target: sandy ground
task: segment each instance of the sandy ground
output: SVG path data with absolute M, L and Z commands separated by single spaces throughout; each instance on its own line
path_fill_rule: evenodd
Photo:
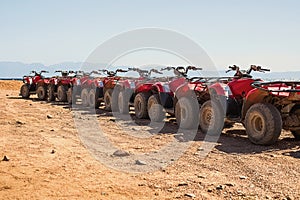
M 66 104 L 39 102 L 34 98 L 25 100 L 18 97 L 21 82 L 11 81 L 0 81 L 0 160 L 6 155 L 10 161 L 0 161 L 0 199 L 177 199 L 300 199 L 300 142 L 294 140 L 291 134 L 287 132 L 283 132 L 278 142 L 271 146 L 259 146 L 251 144 L 247 138 L 242 125 L 237 125 L 233 128 L 224 130 L 215 147 L 203 159 L 203 150 L 202 145 L 204 136 L 199 132 L 197 137 L 192 140 L 183 135 L 177 134 L 177 125 L 170 119 L 161 131 L 148 130 L 145 121 L 136 122 L 142 126 L 124 125 L 123 121 L 116 121 L 112 114 L 99 109 L 96 113 L 82 112 L 76 114 Z M 93 150 L 87 145 L 81 130 L 76 127 L 76 117 L 88 122 L 94 117 L 110 142 L 118 148 L 129 152 L 130 156 L 124 157 L 113 156 L 109 150 L 105 151 L 106 160 L 99 162 Z M 149 172 L 135 173 L 131 171 L 126 172 L 111 168 L 106 164 L 112 161 L 122 164 L 128 158 L 127 169 L 141 171 L 150 169 L 155 161 L 162 159 L 162 163 L 168 163 L 160 153 L 159 149 L 171 141 L 176 145 L 184 144 L 189 147 L 178 160 L 168 153 L 170 164 Z M 157 154 L 156 160 L 140 160 L 146 165 L 138 165 L 129 159 L 137 160 L 136 155 L 149 155 L 153 152 Z M 128 133 L 133 132 L 151 132 L 150 137 L 140 138 Z M 104 152 L 98 152 L 101 157 Z

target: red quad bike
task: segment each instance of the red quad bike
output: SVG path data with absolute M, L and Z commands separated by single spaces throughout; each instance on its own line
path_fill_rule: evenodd
M 103 72 L 107 75 L 98 78 L 89 80 L 87 85 L 83 88 L 81 94 L 81 98 L 83 103 L 83 105 L 85 101 L 87 107 L 88 105 L 93 108 L 97 108 L 100 106 L 101 102 L 104 102 L 105 106 L 105 110 L 110 111 L 111 111 L 113 102 L 112 100 L 112 96 L 113 90 L 117 82 L 121 77 L 116 75 L 119 72 L 127 72 L 127 70 L 119 69 L 115 71 L 109 71 L 105 69 L 103 70 L 98 70 L 98 72 Z
M 128 68 L 128 71 L 133 71 L 138 73 L 139 77 L 138 78 L 130 77 L 124 78 L 119 80 L 114 90 L 113 95 L 113 100 L 118 102 L 114 104 L 116 107 L 113 111 L 119 112 L 122 114 L 127 114 L 129 111 L 129 106 L 135 105 L 134 104 L 134 100 L 136 95 L 142 90 L 144 90 L 143 88 L 153 84 L 154 82 L 152 77 L 151 79 L 151 74 L 153 73 L 162 74 L 162 73 L 155 69 L 151 69 L 150 71 L 137 68 Z
M 251 85 L 256 89 L 251 90 L 246 97 L 246 102 L 242 110 L 243 121 L 249 138 L 253 143 L 265 145 L 271 144 L 277 141 L 283 129 L 291 132 L 297 140 L 300 140 L 300 81 L 274 81 L 272 82 L 255 82 Z
M 212 130 L 210 133 L 215 134 L 220 133 L 223 128 L 224 116 L 226 121 L 236 122 L 240 122 L 245 126 L 248 137 L 252 143 L 262 145 L 271 145 L 277 141 L 281 133 L 282 128 L 291 131 L 295 137 L 299 139 L 300 121 L 300 82 L 290 81 L 286 81 L 264 82 L 259 79 L 253 79 L 250 74 L 252 70 L 260 72 L 270 71 L 259 66 L 251 65 L 250 69 L 246 71 L 240 71 L 238 66 L 230 67 L 230 70 L 235 70 L 236 74 L 232 80 L 228 82 L 227 87 L 221 87 L 217 83 L 210 86 L 210 94 L 216 96 L 202 104 L 199 114 L 200 118 L 199 123 L 202 130 L 206 133 L 212 126 Z M 226 102 L 225 106 L 222 106 L 212 99 L 224 99 L 225 96 Z M 229 95 L 225 95 L 227 90 Z
M 175 76 L 171 77 L 161 78 L 152 80 L 144 84 L 139 85 L 136 90 L 136 94 L 134 100 L 135 115 L 139 119 L 146 118 L 150 117 L 151 120 L 157 122 L 162 121 L 165 117 L 165 110 L 168 110 L 169 113 L 174 114 L 175 112 L 173 108 L 176 103 L 174 100 L 174 93 L 178 87 L 186 82 L 187 72 L 190 70 L 199 70 L 200 68 L 190 66 L 186 68 L 184 67 L 166 67 L 160 71 L 169 70 L 167 71 L 173 70 Z M 154 105 L 162 105 L 160 106 L 152 106 Z
M 195 96 L 194 91 L 203 90 L 204 87 L 198 77 L 195 80 L 195 77 L 191 78 L 188 77 L 188 72 L 191 70 L 202 70 L 202 68 L 198 68 L 193 66 L 189 66 L 185 68 L 183 67 L 168 67 L 161 70 L 173 70 L 177 77 L 167 81 L 156 82 L 152 87 L 152 93 L 148 100 L 147 105 L 148 114 L 151 120 L 157 122 L 163 121 L 167 112 L 172 116 L 176 115 L 175 116 L 178 123 L 180 127 L 185 128 L 196 128 L 191 125 L 195 118 L 192 116 L 186 116 L 184 110 L 189 109 L 193 110 L 198 108 L 197 102 L 193 104 L 191 101 Z
M 80 97 L 81 93 L 81 82 L 84 81 L 89 78 L 89 73 L 86 73 L 82 71 L 77 71 L 73 72 L 73 71 L 71 72 L 75 74 L 71 79 L 70 82 L 71 82 L 71 86 L 68 90 L 67 93 L 67 99 L 69 104 L 73 104 L 72 103 L 76 104 L 79 95 Z
M 91 80 L 92 82 L 90 83 L 89 92 L 87 98 L 88 104 L 90 108 L 99 108 L 99 107 L 103 101 L 103 97 L 104 97 L 103 93 L 104 89 L 104 80 L 107 78 L 103 76 L 101 77 L 95 77 Z M 100 74 L 99 70 L 97 74 L 101 75 L 101 72 Z M 96 72 L 95 73 L 96 75 Z
M 54 72 L 56 73 L 61 73 L 61 75 L 52 77 L 49 82 L 48 89 L 48 101 L 55 101 L 56 97 L 60 102 L 67 102 L 68 98 L 67 97 L 67 92 L 68 90 L 71 86 L 71 79 L 74 77 L 69 75 L 75 73 L 72 71 L 64 71 L 58 70 Z
M 37 94 L 39 100 L 45 100 L 47 97 L 47 86 L 49 83 L 49 78 L 45 78 L 45 77 L 41 75 L 44 73 L 48 73 L 48 71 L 43 70 L 39 72 L 33 71 L 29 72 L 33 75 L 25 76 L 23 76 L 23 83 L 24 83 L 21 87 L 20 92 L 20 96 L 23 98 L 30 98 L 28 97 L 32 94 Z
M 75 101 L 74 101 L 75 103 L 77 99 L 77 95 L 79 95 L 81 99 L 82 103 L 82 106 L 87 107 L 87 106 L 96 107 L 94 102 L 91 104 L 90 105 L 89 98 L 89 93 L 91 90 L 92 89 L 97 87 L 102 83 L 101 79 L 102 78 L 98 76 L 102 74 L 98 71 L 93 71 L 89 73 L 83 72 L 80 75 L 80 77 L 75 77 L 77 78 L 72 80 L 73 88 L 73 97 Z

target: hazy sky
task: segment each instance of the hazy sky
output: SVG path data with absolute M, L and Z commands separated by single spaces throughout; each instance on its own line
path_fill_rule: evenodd
M 234 63 L 242 65 L 259 64 L 269 67 L 274 71 L 300 70 L 300 1 L 296 0 L 212 0 L 203 1 L 195 0 L 130 0 L 84 1 L 67 0 L 63 1 L 55 0 L 29 0 L 23 1 L 19 0 L 0 0 L 0 61 L 40 62 L 48 65 L 66 61 L 84 61 L 88 56 L 98 45 L 119 33 L 137 28 L 152 27 L 171 29 L 187 36 L 204 48 L 217 66 L 223 67 Z

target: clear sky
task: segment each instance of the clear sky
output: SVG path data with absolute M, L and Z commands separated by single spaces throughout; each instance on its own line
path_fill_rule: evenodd
M 0 61 L 18 61 L 27 63 L 40 62 L 48 65 L 66 61 L 84 61 L 91 52 L 100 44 L 113 36 L 122 32 L 138 28 L 149 27 L 165 28 L 180 32 L 196 42 L 205 49 L 217 66 L 224 67 L 235 63 L 240 65 L 259 64 L 269 67 L 274 71 L 300 70 L 300 0 L 209 0 L 205 1 L 197 0 L 115 0 L 108 1 L 44 0 L 0 0 Z

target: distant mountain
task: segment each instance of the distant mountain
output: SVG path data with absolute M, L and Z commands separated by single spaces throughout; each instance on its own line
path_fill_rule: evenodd
M 38 71 L 44 70 L 49 71 L 49 74 L 45 75 L 46 76 L 53 76 L 56 69 L 57 70 L 71 70 L 75 71 L 77 70 L 90 71 L 98 69 L 102 69 L 108 65 L 104 64 L 100 64 L 77 62 L 64 62 L 51 65 L 47 66 L 43 64 L 39 63 L 32 63 L 28 64 L 20 62 L 0 62 L 0 78 L 20 78 L 24 75 L 30 74 L 28 73 L 33 70 Z
M 65 62 L 51 65 L 47 66 L 43 64 L 39 63 L 33 63 L 27 64 L 19 62 L 0 62 L 0 78 L 20 78 L 24 75 L 30 74 L 28 73 L 33 70 L 38 71 L 44 70 L 49 71 L 49 75 L 48 73 L 47 76 L 51 76 L 54 75 L 55 70 L 72 70 L 76 71 L 77 70 L 82 69 L 83 63 L 81 62 Z M 96 69 L 91 67 L 90 67 L 92 69 Z M 88 67 L 87 65 L 85 68 Z

